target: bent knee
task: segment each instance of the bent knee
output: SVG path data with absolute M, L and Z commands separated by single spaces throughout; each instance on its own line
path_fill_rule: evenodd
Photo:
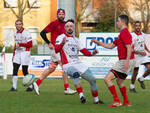
M 50 67 L 48 68 L 51 68 L 56 69 L 56 68 L 58 64 L 59 63 L 50 62 Z

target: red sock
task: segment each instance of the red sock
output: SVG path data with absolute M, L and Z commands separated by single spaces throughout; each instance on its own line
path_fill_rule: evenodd
M 83 92 L 82 87 L 78 88 L 76 88 L 76 89 L 78 93 L 79 94 Z
M 69 89 L 69 84 L 67 83 L 65 83 L 64 86 L 64 87 L 66 91 L 68 87 Z
M 120 88 L 120 91 L 123 97 L 124 102 L 128 102 L 127 94 L 125 85 L 124 87 Z
M 114 99 L 114 101 L 120 101 L 117 94 L 116 90 L 114 85 L 113 85 L 109 87 L 108 87 Z
M 36 83 L 39 87 L 42 82 L 41 78 L 40 80 L 39 78 L 36 82 Z
M 92 96 L 94 97 L 98 97 L 98 91 L 92 91 Z

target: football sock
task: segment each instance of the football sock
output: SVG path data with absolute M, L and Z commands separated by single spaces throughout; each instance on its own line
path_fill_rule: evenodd
M 69 89 L 69 84 L 67 83 L 65 83 L 64 86 L 64 87 L 66 91 L 68 87 Z
M 12 79 L 13 88 L 16 89 L 17 89 L 17 84 L 18 76 L 13 76 Z
M 81 87 L 76 89 L 78 94 L 79 94 L 80 99 L 83 95 L 84 97 L 82 87 Z
M 120 91 L 123 97 L 124 102 L 128 102 L 127 94 L 126 89 L 126 88 L 124 85 L 121 89 L 120 87 Z
M 130 84 L 130 89 L 134 89 L 135 87 L 135 85 L 134 84 Z
M 98 91 L 92 91 L 92 95 L 94 98 L 94 102 L 98 102 L 99 100 L 98 95 Z
M 36 82 L 36 83 L 39 87 L 40 85 L 42 82 L 43 81 L 39 78 Z
M 117 94 L 116 90 L 114 85 L 109 86 L 108 88 L 111 93 L 113 97 L 114 101 L 120 101 Z

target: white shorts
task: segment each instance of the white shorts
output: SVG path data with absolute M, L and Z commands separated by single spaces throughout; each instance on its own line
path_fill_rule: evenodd
M 135 66 L 136 67 L 138 67 L 142 64 L 146 63 L 150 63 L 150 58 L 147 56 L 136 56 L 135 59 L 135 63 L 136 61 Z
M 52 62 L 60 62 L 61 58 L 60 60 L 60 54 L 59 53 L 55 53 L 55 50 L 53 49 L 50 50 L 51 52 L 50 56 L 51 55 Z
M 62 67 L 64 72 L 66 73 L 67 69 L 71 66 L 72 66 L 77 69 L 77 71 L 81 74 L 83 74 L 88 68 L 86 65 L 81 62 L 77 62 L 79 63 L 68 64 L 70 63 L 66 64 L 65 63 Z
M 23 65 L 29 65 L 30 63 L 30 51 L 15 51 L 15 54 L 13 59 L 13 63 L 15 63 Z
M 122 73 L 127 74 L 130 72 L 134 72 L 133 71 L 135 64 L 135 60 L 133 59 L 134 60 L 129 60 L 129 66 L 127 71 L 124 70 L 124 64 L 126 60 L 120 60 L 116 62 L 116 64 L 111 68 L 114 70 Z

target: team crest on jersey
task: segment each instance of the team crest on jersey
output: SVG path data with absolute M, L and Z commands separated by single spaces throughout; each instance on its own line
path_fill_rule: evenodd
M 73 46 L 72 49 L 73 53 L 75 50 L 75 48 Z

